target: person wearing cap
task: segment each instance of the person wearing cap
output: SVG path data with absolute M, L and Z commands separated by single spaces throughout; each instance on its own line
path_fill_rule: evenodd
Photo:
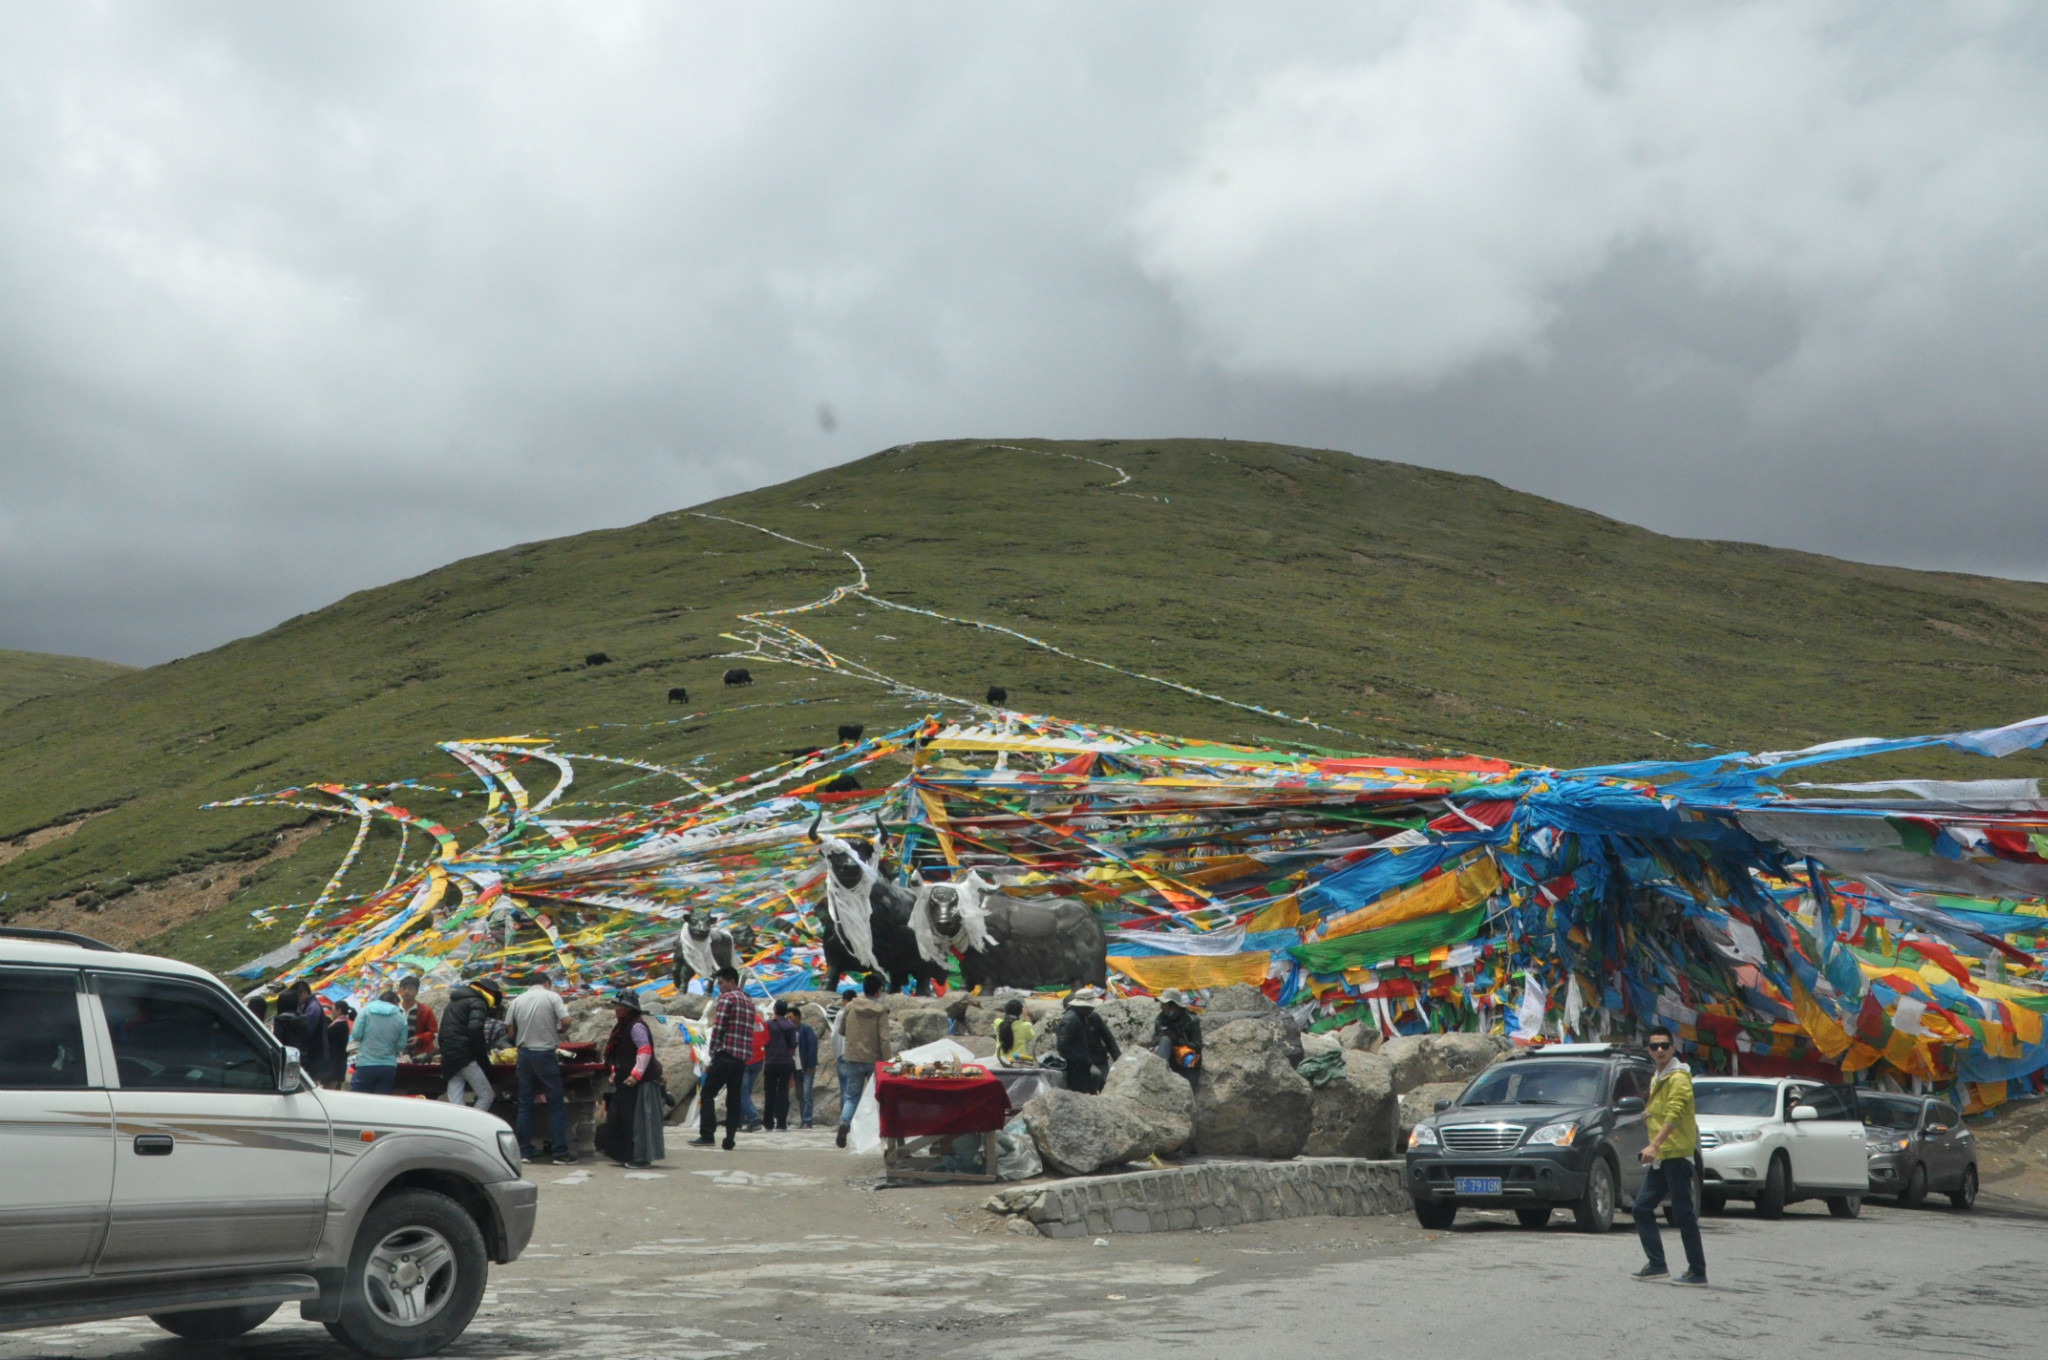
M 447 1083 L 448 1103 L 466 1104 L 465 1091 L 474 1095 L 476 1110 L 489 1111 L 494 1099 L 486 1065 L 489 1060 L 487 1022 L 503 998 L 499 984 L 489 979 L 482 979 L 455 989 L 450 995 L 439 1032 L 442 1071 Z
M 1160 994 L 1160 1010 L 1153 1029 L 1150 1044 L 1159 1057 L 1177 1072 L 1192 1081 L 1201 1065 L 1203 1043 L 1199 1018 L 1187 1008 L 1185 995 L 1177 989 L 1167 989 Z
M 608 1096 L 603 1149 L 616 1165 L 640 1169 L 665 1156 L 663 1124 L 666 1114 L 662 1065 L 654 1055 L 651 1032 L 635 993 L 621 990 L 613 999 L 616 1023 L 603 1052 L 614 1087 Z
M 700 1134 L 692 1146 L 712 1147 L 717 1124 L 715 1099 L 722 1090 L 726 1096 L 724 1150 L 734 1150 L 741 1116 L 741 1087 L 761 1022 L 752 1002 L 740 990 L 738 970 L 728 967 L 716 973 L 718 995 L 710 1012 L 709 1056 L 699 1094 Z
M 765 1127 L 770 1131 L 788 1131 L 790 1085 L 796 1066 L 799 1023 L 790 1017 L 791 1007 L 785 999 L 774 1002 L 773 1016 L 765 1026 L 766 1040 L 763 1052 Z
M 558 1050 L 569 1012 L 561 997 L 553 991 L 547 974 L 536 970 L 526 991 L 509 1005 L 507 1026 L 516 1045 L 517 1107 L 515 1126 L 522 1156 L 527 1162 L 540 1160 L 533 1144 L 534 1109 L 538 1091 L 546 1094 L 550 1124 L 550 1147 L 554 1163 L 567 1165 L 576 1161 L 567 1136 L 567 1103 Z
M 1031 1061 L 1030 1050 L 1035 1037 L 1035 1028 L 1025 1016 L 1024 1002 L 1017 997 L 1005 1002 L 1003 1017 L 995 1027 L 998 1046 L 997 1059 L 1002 1066 L 1030 1065 Z
M 1095 1010 L 1103 993 L 1092 987 L 1077 990 L 1067 998 L 1066 1009 L 1057 1031 L 1058 1050 L 1064 1064 L 1067 1089 L 1086 1094 L 1097 1094 L 1103 1089 L 1110 1066 L 1121 1056 L 1120 1049 L 1105 1023 Z

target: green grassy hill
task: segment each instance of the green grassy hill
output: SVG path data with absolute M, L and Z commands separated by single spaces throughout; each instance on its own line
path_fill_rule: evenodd
M 1005 636 L 849 600 L 785 619 L 835 651 L 918 686 L 965 697 L 1004 683 L 1015 707 L 1201 736 L 1365 749 L 1424 744 L 1563 763 L 1683 753 L 1694 743 L 1765 750 L 1854 734 L 1900 734 L 2003 722 L 2048 709 L 2048 586 L 1862 565 L 1749 545 L 1673 539 L 1477 479 L 1327 452 L 1206 440 L 1048 442 L 918 444 L 700 508 L 859 557 L 879 598 L 1012 628 L 1079 655 L 1342 728 L 1321 733 L 1071 660 Z M 352 826 L 278 839 L 294 818 L 278 811 L 200 812 L 208 800 L 317 779 L 355 781 L 453 773 L 436 740 L 538 731 L 573 733 L 562 746 L 734 774 L 858 720 L 873 729 L 909 720 L 930 706 L 854 678 L 756 662 L 751 689 L 721 688 L 737 614 L 816 601 L 855 576 L 847 558 L 678 510 L 635 526 L 510 548 L 349 598 L 211 652 L 0 712 L 0 909 L 70 923 L 154 903 L 124 927 L 129 935 L 211 963 L 246 957 L 277 934 L 245 928 L 252 907 L 307 897 L 340 859 Z M 676 793 L 660 776 L 629 775 L 578 789 L 586 798 L 638 800 Z M 393 842 L 380 831 L 349 885 L 375 887 L 390 869 Z M 414 793 L 409 805 L 457 824 L 474 804 Z M 2041 760 L 2006 761 L 1999 774 L 2039 774 Z M 666 703 L 669 685 L 688 686 L 691 705 Z
M 132 667 L 84 658 L 42 653 L 0 650 L 0 710 L 26 701 L 83 687 L 132 671 Z

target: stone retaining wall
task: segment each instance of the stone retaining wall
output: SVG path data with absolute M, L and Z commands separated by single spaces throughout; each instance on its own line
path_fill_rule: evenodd
M 1045 1236 L 1059 1238 L 1113 1233 L 1186 1230 L 1313 1215 L 1358 1216 L 1403 1212 L 1411 1208 L 1400 1161 L 1339 1158 L 1302 1158 L 1283 1162 L 1214 1160 L 1173 1168 L 1064 1180 L 1003 1190 L 987 1202 L 992 1211 L 1014 1215 Z

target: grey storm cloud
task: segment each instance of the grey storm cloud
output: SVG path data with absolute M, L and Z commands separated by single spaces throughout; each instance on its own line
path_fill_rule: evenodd
M 1234 436 L 1316 444 L 1471 472 L 1671 532 L 1754 539 L 1874 561 L 2047 577 L 2043 314 L 2048 298 L 2048 14 L 2033 5 L 1557 4 L 1440 0 L 1371 6 L 999 5 L 9 5 L 0 21 L 0 645 L 147 662 L 205 647 L 353 591 L 505 543 L 628 521 L 907 441 L 969 434 Z

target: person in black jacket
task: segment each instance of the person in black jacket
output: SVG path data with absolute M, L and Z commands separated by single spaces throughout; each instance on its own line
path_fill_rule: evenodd
M 1110 1065 L 1120 1056 L 1120 1049 L 1105 1023 L 1095 1011 L 1101 994 L 1089 986 L 1067 997 L 1066 1010 L 1057 1030 L 1057 1049 L 1064 1063 L 1067 1089 L 1086 1094 L 1099 1093 L 1103 1088 Z
M 447 1098 L 450 1103 L 465 1104 L 464 1088 L 474 1093 L 476 1110 L 489 1111 L 494 1099 L 487 1070 L 489 1058 L 486 1023 L 501 1002 L 502 992 L 494 980 L 482 979 L 452 992 L 443 1013 L 439 1030 L 442 1072 L 447 1081 Z

